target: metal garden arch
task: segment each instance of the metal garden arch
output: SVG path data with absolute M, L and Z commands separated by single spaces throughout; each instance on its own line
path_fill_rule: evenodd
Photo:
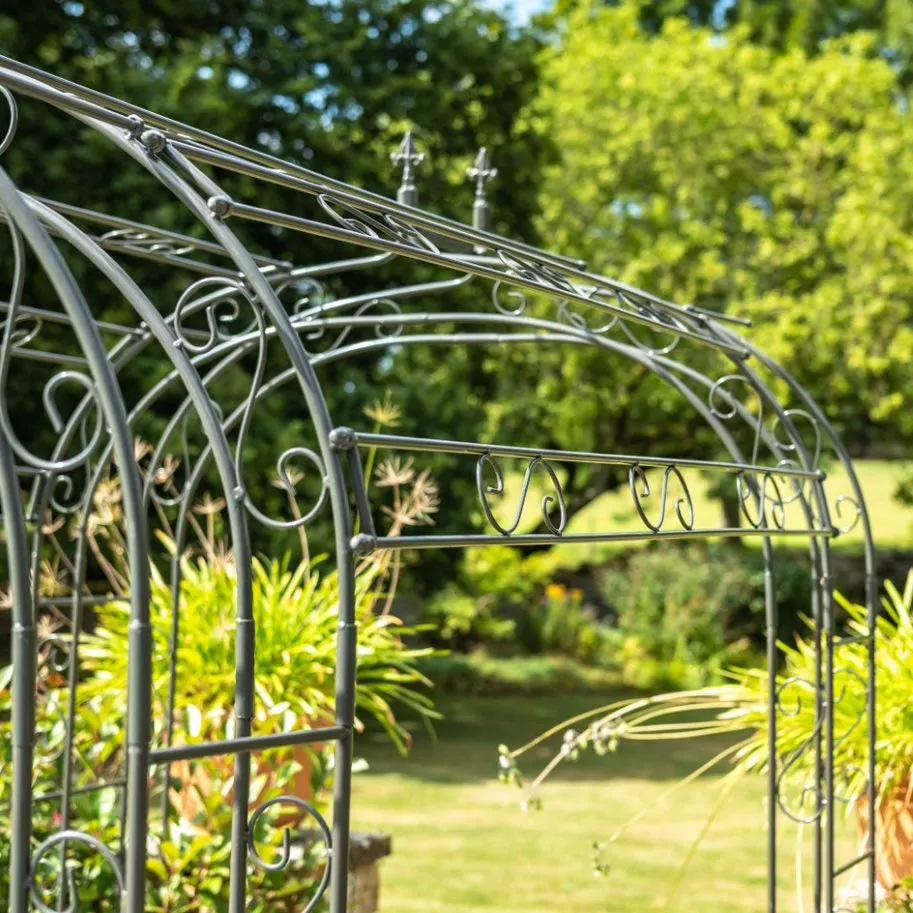
M 234 760 L 230 898 L 233 913 L 246 909 L 249 865 L 261 864 L 254 827 L 266 809 L 250 807 L 250 756 L 269 748 L 332 740 L 337 747 L 333 816 L 328 824 L 299 796 L 276 801 L 311 813 L 327 847 L 328 864 L 309 911 L 326 895 L 333 913 L 346 911 L 356 652 L 354 561 L 382 550 L 671 538 L 760 537 L 766 558 L 768 653 L 776 659 L 773 537 L 800 536 L 809 542 L 814 594 L 811 611 L 823 636 L 816 682 L 800 682 L 817 713 L 815 733 L 806 748 L 818 757 L 818 776 L 796 806 L 784 793 L 789 758 L 770 766 L 768 804 L 769 912 L 779 909 L 776 883 L 777 821 L 783 816 L 804 821 L 814 834 L 812 889 L 816 913 L 840 910 L 834 888 L 840 874 L 859 866 L 869 874 L 868 913 L 874 910 L 875 839 L 872 832 L 857 858 L 839 858 L 832 810 L 845 798 L 833 769 L 835 672 L 845 640 L 835 633 L 831 542 L 857 523 L 864 534 L 869 622 L 869 675 L 866 681 L 867 779 L 873 781 L 875 724 L 874 637 L 876 590 L 872 536 L 861 490 L 847 452 L 820 410 L 790 375 L 738 334 L 732 318 L 669 302 L 588 271 L 585 264 L 489 233 L 486 182 L 495 174 L 483 152 L 470 173 L 477 186 L 471 227 L 420 210 L 412 169 L 421 161 L 408 138 L 396 157 L 405 174 L 396 202 L 84 88 L 10 59 L 0 58 L 0 88 L 11 115 L 0 155 L 14 143 L 22 105 L 45 105 L 85 126 L 122 153 L 123 167 L 146 171 L 160 201 L 177 202 L 187 216 L 188 234 L 32 194 L 0 165 L 0 207 L 6 240 L 0 359 L 0 493 L 13 619 L 10 911 L 80 909 L 78 875 L 53 887 L 57 908 L 37 874 L 52 855 L 63 861 L 74 848 L 99 854 L 116 873 L 121 910 L 142 912 L 150 829 L 150 795 L 168 766 L 191 759 L 228 756 Z M 383 356 L 395 346 L 584 346 L 643 367 L 719 438 L 728 459 L 657 458 L 646 454 L 566 452 L 537 447 L 364 432 L 331 416 L 318 375 L 325 364 Z M 225 500 L 237 574 L 235 721 L 223 740 L 189 744 L 174 742 L 174 666 L 163 741 L 154 745 L 149 563 L 159 511 L 174 511 L 177 544 L 184 542 L 195 498 L 208 487 Z M 125 776 L 82 789 L 118 793 L 125 817 L 114 844 L 73 826 L 72 739 L 79 722 L 78 634 L 86 613 L 103 597 L 86 590 L 86 536 L 72 542 L 70 596 L 43 596 L 37 564 L 47 532 L 58 518 L 89 518 L 97 489 L 113 473 L 120 487 L 131 582 Z M 340 585 L 335 722 L 323 728 L 265 736 L 253 731 L 256 657 L 251 600 L 251 526 L 299 529 L 319 515 L 332 517 Z M 366 448 L 462 457 L 475 480 L 486 533 L 380 535 L 360 453 Z M 257 505 L 243 458 L 257 406 L 284 384 L 298 390 L 314 439 L 276 455 L 280 483 L 300 508 L 288 517 L 267 516 Z M 642 529 L 569 532 L 560 469 L 572 462 L 611 465 L 624 474 Z M 36 796 L 32 781 L 43 750 L 35 725 L 36 685 L 49 643 L 67 694 L 63 774 L 57 790 Z M 735 490 L 745 521 L 737 528 L 702 522 L 690 488 L 697 473 L 712 476 Z M 301 238 L 301 264 L 280 261 L 254 252 L 239 236 L 252 221 Z M 27 414 L 10 412 L 8 390 L 27 360 L 51 372 Z M 141 473 L 133 438 L 151 408 L 166 402 L 172 413 Z M 546 487 L 538 531 L 520 533 L 518 524 L 533 476 Z M 390 287 L 381 268 L 392 260 L 420 262 L 433 279 Z M 371 276 L 371 292 L 334 298 L 322 283 L 356 269 Z M 186 477 L 176 494 L 158 490 L 169 448 L 184 447 Z M 37 846 L 30 831 L 34 804 L 51 803 L 57 810 L 58 830 Z M 219 381 L 243 360 L 254 380 L 239 399 L 220 401 Z M 107 324 L 94 318 L 92 301 L 101 287 L 124 304 L 125 320 Z M 70 639 L 41 636 L 37 619 L 51 607 L 69 613 Z M 270 200 L 282 190 L 283 210 L 263 208 L 254 194 L 231 196 L 222 185 L 240 176 Z M 54 434 L 45 456 L 22 441 L 42 411 Z M 160 367 L 144 388 L 125 382 L 130 365 L 154 355 Z M 346 254 L 324 262 L 309 262 L 307 239 L 337 241 Z M 853 490 L 832 493 L 822 466 L 826 455 L 842 464 Z M 518 503 L 498 507 L 510 461 L 524 478 Z M 155 275 L 178 277 L 183 292 L 170 305 L 155 299 Z M 447 308 L 447 292 L 464 285 L 478 290 L 475 307 Z M 57 309 L 29 304 L 34 281 L 50 284 Z M 771 685 L 771 745 L 786 699 Z M 292 464 L 305 466 L 317 484 L 299 491 Z M 171 558 L 173 594 L 180 593 L 180 568 Z M 68 389 L 70 409 L 57 406 Z M 175 633 L 181 612 L 174 595 Z M 60 187 L 67 199 L 81 188 Z M 782 390 L 798 408 L 781 404 Z M 203 435 L 187 434 L 194 421 Z

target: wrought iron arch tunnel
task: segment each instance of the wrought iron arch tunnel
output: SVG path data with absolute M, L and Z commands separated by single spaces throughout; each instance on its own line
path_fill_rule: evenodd
M 233 913 L 246 909 L 249 864 L 285 867 L 289 851 L 275 864 L 264 863 L 254 845 L 253 828 L 269 806 L 291 804 L 315 818 L 329 857 L 308 911 L 327 897 L 333 913 L 346 911 L 356 671 L 355 561 L 376 552 L 473 546 L 752 537 L 761 539 L 766 568 L 768 660 L 776 663 L 777 612 L 773 540 L 786 535 L 809 540 L 813 613 L 822 641 L 813 693 L 817 727 L 805 749 L 816 752 L 818 775 L 796 809 L 785 794 L 783 775 L 795 759 L 772 763 L 768 773 L 768 912 L 777 911 L 778 817 L 807 823 L 815 835 L 814 910 L 836 911 L 838 877 L 858 866 L 868 875 L 868 913 L 875 911 L 875 833 L 856 858 L 840 860 L 832 811 L 841 798 L 835 770 L 834 678 L 843 644 L 834 626 L 832 542 L 859 523 L 865 548 L 868 617 L 866 701 L 867 783 L 874 780 L 876 585 L 872 533 L 863 495 L 848 452 L 821 411 L 793 377 L 736 332 L 739 320 L 674 303 L 589 271 L 586 264 L 490 233 L 485 184 L 494 172 L 482 154 L 470 174 L 476 183 L 472 227 L 420 210 L 410 155 L 397 203 L 0 56 L 0 90 L 9 109 L 9 128 L 0 145 L 0 214 L 10 241 L 4 262 L 12 265 L 8 300 L 0 303 L 0 496 L 13 617 L 10 911 L 52 909 L 36 871 L 56 851 L 58 908 L 79 909 L 79 885 L 64 866 L 73 847 L 97 853 L 113 868 L 121 910 L 144 910 L 152 783 L 178 761 L 233 757 L 230 905 Z M 343 362 L 357 373 L 360 360 L 431 345 L 591 349 L 602 358 L 639 366 L 717 438 L 726 460 L 581 451 L 370 432 L 334 422 L 319 372 Z M 340 592 L 334 724 L 267 737 L 254 732 L 256 655 L 252 605 L 252 528 L 299 530 L 327 512 L 332 517 Z M 73 736 L 78 723 L 79 632 L 97 597 L 85 587 L 91 557 L 87 533 L 98 491 L 113 474 L 122 490 L 131 609 L 125 777 L 86 788 L 119 791 L 125 815 L 116 847 L 73 827 Z M 181 562 L 198 493 L 204 488 L 224 498 L 228 515 L 226 534 L 237 565 L 234 730 L 218 741 L 176 744 L 175 645 L 179 639 Z M 16 185 L 3 162 L 29 120 L 19 115 L 19 100 L 53 109 L 98 135 L 186 211 L 190 227 L 184 233 L 36 194 Z M 360 453 L 366 448 L 471 459 L 485 532 L 381 536 Z M 70 567 L 69 638 L 57 666 L 67 685 L 60 789 L 36 796 L 32 771 L 41 758 L 34 728 L 42 614 L 63 604 L 40 590 L 40 557 L 56 519 L 77 518 Z M 277 477 L 296 508 L 289 517 L 274 516 L 256 503 L 245 455 L 257 407 L 279 388 L 296 383 L 312 439 L 279 452 Z M 250 809 L 251 753 L 320 741 L 337 744 L 332 823 L 299 797 L 285 796 Z M 173 598 L 172 655 L 161 745 L 153 745 L 152 638 L 149 613 L 150 519 L 174 512 L 174 552 L 167 558 Z M 561 465 L 604 465 L 623 475 L 641 528 L 578 533 L 568 529 Z M 254 252 L 241 236 L 254 223 L 286 235 L 325 239 L 347 247 L 339 258 L 299 264 Z M 24 410 L 8 393 L 26 361 L 50 372 L 40 394 L 52 436 L 49 456 L 35 453 L 34 408 Z M 735 491 L 743 518 L 735 527 L 701 521 L 689 478 L 707 474 Z M 36 846 L 31 827 L 33 803 L 51 801 L 59 805 L 59 829 Z M 520 462 L 523 486 L 509 516 L 495 503 L 506 494 L 504 462 Z M 534 476 L 547 487 L 536 528 L 520 531 Z M 117 322 L 99 320 L 90 303 L 98 292 L 123 302 L 128 316 Z M 29 305 L 32 270 L 49 279 L 58 308 Z M 163 407 L 171 416 L 157 426 L 150 454 L 135 451 L 134 438 Z M 164 366 L 138 393 L 129 372 L 154 353 Z M 843 468 L 853 490 L 833 494 L 823 465 L 827 453 Z M 410 262 L 423 265 L 421 281 L 390 283 L 383 268 Z M 283 212 L 256 205 L 258 188 L 282 187 L 290 202 Z M 355 271 L 365 292 L 335 294 L 325 285 Z M 139 268 L 167 277 L 178 299 L 165 302 Z M 243 365 L 248 386 L 240 396 L 223 392 L 221 384 Z M 781 697 L 771 680 L 769 740 L 774 750 Z M 296 460 L 317 476 L 302 508 Z M 186 476 L 179 486 L 168 457 L 177 445 Z M 79 391 L 65 417 L 57 404 L 67 387 Z M 224 184 L 246 180 L 244 195 L 230 195 Z M 161 790 L 162 817 L 168 819 L 168 789 Z M 875 821 L 873 791 L 868 789 L 869 821 Z

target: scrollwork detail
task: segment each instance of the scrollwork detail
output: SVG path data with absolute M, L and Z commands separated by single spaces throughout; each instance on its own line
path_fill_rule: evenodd
M 807 814 L 790 807 L 784 795 L 786 782 L 794 769 L 808 750 L 812 748 L 821 735 L 823 716 L 823 705 L 820 689 L 806 679 L 796 676 L 783 680 L 776 689 L 774 705 L 774 711 L 788 717 L 797 717 L 805 710 L 801 691 L 797 691 L 793 708 L 784 703 L 784 695 L 788 690 L 798 688 L 810 692 L 815 698 L 815 723 L 811 733 L 788 758 L 779 769 L 776 780 L 776 801 L 782 812 L 793 821 L 800 824 L 810 824 L 819 819 L 824 807 L 819 784 L 813 782 L 802 787 L 799 798 L 799 808 L 803 809 L 807 806 L 809 797 L 813 800 L 813 810 Z
M 494 460 L 490 453 L 485 453 L 478 460 L 476 470 L 476 483 L 482 509 L 489 524 L 503 536 L 510 537 L 517 529 L 521 521 L 533 474 L 540 467 L 547 473 L 554 489 L 554 495 L 549 494 L 544 496 L 541 502 L 541 513 L 543 522 L 552 535 L 561 536 L 565 531 L 568 518 L 566 504 L 562 487 L 553 466 L 541 456 L 534 457 L 528 465 L 524 477 L 516 513 L 512 524 L 507 527 L 502 526 L 494 516 L 487 497 L 492 494 L 502 498 L 505 492 L 503 472 Z M 495 476 L 495 485 L 486 485 L 484 477 L 486 467 L 490 467 Z M 557 524 L 552 520 L 550 512 L 556 503 L 559 511 L 559 519 Z
M 282 848 L 280 858 L 275 862 L 266 862 L 259 853 L 256 846 L 256 833 L 257 827 L 263 816 L 270 808 L 282 805 L 291 805 L 303 811 L 316 822 L 326 848 L 327 861 L 323 874 L 314 894 L 302 913 L 311 913 L 320 901 L 328 888 L 332 872 L 333 850 L 332 835 L 329 825 L 317 809 L 301 798 L 289 795 L 282 795 L 269 800 L 256 809 L 249 819 L 247 833 L 250 858 L 254 865 L 267 872 L 278 872 L 287 869 L 291 862 L 291 830 L 287 827 L 283 827 Z
M 771 434 L 779 449 L 789 452 L 798 453 L 800 442 L 783 438 L 779 433 L 785 426 L 784 418 L 794 425 L 798 418 L 806 422 L 811 426 L 814 436 L 814 445 L 811 456 L 810 464 L 807 468 L 812 471 L 819 470 L 822 447 L 822 433 L 819 424 L 815 418 L 805 410 L 793 408 L 785 410 L 782 415 L 775 415 L 771 427 Z
M 498 312 L 507 316 L 520 316 L 524 314 L 529 303 L 527 295 L 523 290 L 507 286 L 507 291 L 502 293 L 506 283 L 498 279 L 492 286 L 492 303 Z M 504 302 L 503 297 L 514 299 L 517 303 L 516 307 L 510 307 Z
M 590 326 L 585 317 L 571 309 L 569 302 L 565 299 L 558 299 L 557 308 L 558 321 L 573 328 L 590 334 L 605 335 L 619 324 L 620 318 L 618 314 L 612 315 L 608 321 L 597 327 Z
M 320 475 L 320 490 L 315 503 L 306 513 L 301 513 L 292 520 L 284 521 L 269 517 L 257 508 L 245 492 L 243 496 L 245 506 L 249 513 L 262 524 L 275 529 L 292 530 L 305 526 L 322 510 L 327 498 L 329 487 L 329 479 L 322 461 L 318 454 L 303 446 L 291 447 L 282 453 L 277 462 L 277 474 L 280 487 L 288 493 L 290 499 L 296 503 L 298 475 L 290 468 L 290 462 L 296 457 L 304 457 L 316 467 Z
M 63 418 L 57 403 L 57 391 L 63 384 L 74 384 L 83 388 L 87 401 L 84 413 L 81 418 L 82 446 L 74 456 L 49 460 L 37 456 L 22 445 L 12 428 L 4 400 L 0 406 L 0 425 L 10 445 L 22 461 L 28 465 L 47 472 L 65 474 L 86 466 L 102 440 L 104 424 L 97 400 L 95 385 L 87 375 L 72 369 L 55 373 L 46 383 L 42 392 L 42 402 L 52 428 L 58 434 L 62 434 L 72 418 Z M 95 413 L 95 426 L 91 434 L 86 431 L 86 423 L 91 412 Z M 12 329 L 7 326 L 6 333 Z
M 125 228 L 108 231 L 100 236 L 99 241 L 115 245 L 124 249 L 144 253 L 159 253 L 174 256 L 182 256 L 192 253 L 198 249 L 194 245 L 165 236 L 160 236 L 145 230 L 133 228 Z
M 260 331 L 261 346 L 263 339 L 263 319 L 257 299 L 247 286 L 240 281 L 207 275 L 193 283 L 183 292 L 176 305 L 172 320 L 177 343 L 187 351 L 196 355 L 207 354 L 219 344 L 237 335 L 246 335 L 256 329 Z M 226 333 L 226 327 L 239 318 L 241 313 L 238 296 L 253 310 L 254 320 L 236 333 Z M 207 326 L 207 331 L 190 331 L 185 324 L 186 319 L 202 309 Z M 203 341 L 194 341 L 194 337 L 206 336 Z M 218 309 L 226 307 L 227 311 L 220 313 Z M 207 289 L 209 294 L 201 295 Z
M 401 217 L 387 213 L 379 219 L 354 206 L 327 193 L 317 195 L 318 204 L 338 224 L 347 229 L 378 240 L 386 240 L 404 244 L 415 249 L 439 254 L 440 250 L 431 240 L 416 227 L 404 221 Z
M 68 829 L 59 832 L 47 838 L 34 851 L 31 862 L 29 886 L 33 904 L 42 913 L 78 913 L 78 886 L 76 882 L 76 874 L 73 868 L 65 868 L 67 887 L 66 894 L 69 900 L 68 906 L 62 910 L 59 906 L 51 907 L 46 904 L 35 878 L 35 873 L 55 846 L 70 843 L 82 843 L 103 857 L 113 870 L 121 896 L 125 893 L 125 885 L 120 865 L 114 853 L 103 843 L 95 837 L 78 830 Z
M 403 312 L 401 307 L 394 299 L 387 297 L 378 297 L 372 299 L 364 304 L 353 313 L 355 318 L 361 317 L 368 313 L 381 307 L 387 309 L 391 314 L 401 316 Z M 379 324 L 374 327 L 375 336 L 380 339 L 386 338 L 393 339 L 402 334 L 403 330 L 403 324 L 386 325 Z M 351 325 L 343 328 L 330 345 L 322 353 L 338 350 L 355 328 Z M 324 327 L 318 326 L 305 336 L 308 341 L 320 340 L 325 334 Z M 319 321 L 321 315 L 319 310 L 310 314 L 303 324 L 305 327 L 311 321 Z
M 642 502 L 653 494 L 645 469 L 639 464 L 633 464 L 629 470 L 629 485 L 635 507 L 643 523 L 654 532 L 660 532 L 665 524 L 670 481 L 674 477 L 682 487 L 683 495 L 675 501 L 676 516 L 683 529 L 690 531 L 694 529 L 695 521 L 695 511 L 692 497 L 685 479 L 678 467 L 673 465 L 667 466 L 664 473 L 660 497 L 659 519 L 655 523 L 649 518 Z
M 292 313 L 295 317 L 304 315 L 310 309 L 321 306 L 329 297 L 325 286 L 320 282 L 308 276 L 295 281 L 293 285 L 296 297 L 292 305 Z
M 834 503 L 836 517 L 842 520 L 844 505 L 849 505 L 853 511 L 852 516 L 849 521 L 844 523 L 836 528 L 840 535 L 846 535 L 853 531 L 860 522 L 862 515 L 862 509 L 858 500 L 850 495 L 839 495 Z
M 743 470 L 736 475 L 736 485 L 743 515 L 754 530 L 770 529 L 769 517 L 773 522 L 773 529 L 785 530 L 787 517 L 786 512 L 787 502 L 784 498 L 780 486 L 772 472 L 762 473 L 760 484 L 754 475 Z M 749 505 L 754 500 L 756 512 L 753 516 Z M 773 506 L 768 514 L 768 504 Z
M 15 350 L 25 349 L 40 333 L 43 327 L 43 322 L 41 318 L 28 313 L 18 313 L 15 317 L 9 343 L 11 348 Z M 8 318 L 2 318 L 0 322 L 0 331 L 5 330 Z
M 752 447 L 751 462 L 757 465 L 762 430 L 764 419 L 764 401 L 756 387 L 747 377 L 737 374 L 729 374 L 721 377 L 713 383 L 708 394 L 708 405 L 714 417 L 724 421 L 728 421 L 736 417 L 743 409 L 746 414 L 746 418 L 754 424 L 754 435 Z M 741 384 L 747 386 L 752 394 L 756 397 L 758 405 L 758 412 L 756 416 L 752 416 L 748 410 L 728 388 L 735 384 Z
M 531 258 L 501 249 L 497 249 L 495 253 L 510 273 L 523 280 L 542 286 L 547 290 L 560 293 L 564 292 L 581 296 L 585 294 L 579 287 L 558 272 L 547 265 Z

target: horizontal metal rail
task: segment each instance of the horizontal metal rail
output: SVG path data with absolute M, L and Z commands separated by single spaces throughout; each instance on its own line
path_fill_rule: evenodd
M 768 466 L 707 460 L 658 458 L 631 455 L 529 448 L 525 447 L 370 433 L 354 432 L 359 446 L 407 450 L 417 452 L 444 453 L 463 455 L 496 456 L 508 458 L 538 458 L 560 462 L 583 463 L 610 465 L 707 470 L 734 474 L 743 473 L 755 473 L 821 481 L 827 478 L 826 473 L 820 470 L 803 470 L 791 467 Z
M 846 863 L 834 869 L 833 877 L 836 878 L 863 862 L 871 858 L 873 854 L 871 850 L 868 850 Z
M 150 752 L 150 763 L 157 765 L 172 763 L 178 761 L 216 757 L 247 752 L 260 751 L 300 745 L 342 740 L 350 736 L 350 731 L 344 727 L 334 726 L 318 729 L 301 730 L 265 736 L 252 736 L 198 744 L 155 749 Z
M 490 545 L 537 546 L 546 545 L 622 542 L 636 542 L 663 539 L 763 538 L 790 537 L 808 537 L 835 538 L 840 532 L 836 530 L 807 529 L 740 528 L 717 528 L 693 530 L 667 530 L 620 533 L 569 534 L 565 535 L 535 534 L 488 535 L 482 534 L 380 537 L 369 542 L 357 536 L 353 539 L 353 548 L 358 552 L 368 552 L 373 549 L 395 551 L 418 549 L 472 547 Z

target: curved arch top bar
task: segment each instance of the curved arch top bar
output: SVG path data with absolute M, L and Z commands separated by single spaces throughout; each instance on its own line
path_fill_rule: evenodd
M 874 637 L 877 587 L 871 526 L 851 459 L 826 417 L 790 374 L 751 345 L 743 320 L 672 302 L 591 271 L 580 261 L 491 233 L 487 186 L 497 173 L 484 149 L 468 171 L 465 224 L 420 209 L 411 136 L 395 156 L 405 167 L 397 199 L 372 193 L 0 56 L 0 237 L 0 379 L 0 501 L 13 625 L 10 911 L 89 909 L 74 861 L 90 854 L 110 876 L 109 909 L 144 911 L 148 863 L 171 810 L 170 784 L 189 761 L 232 762 L 230 910 L 247 910 L 253 870 L 284 874 L 293 856 L 287 830 L 277 862 L 256 848 L 266 812 L 281 804 L 316 821 L 326 861 L 305 908 L 346 912 L 357 654 L 356 565 L 376 553 L 486 545 L 531 546 L 670 539 L 759 538 L 766 563 L 768 661 L 777 662 L 776 540 L 807 539 L 813 586 L 811 610 L 821 642 L 816 680 L 792 682 L 787 696 L 771 676 L 767 821 L 768 913 L 780 910 L 776 867 L 783 819 L 801 821 L 812 833 L 815 860 L 809 886 L 815 913 L 834 913 L 839 879 L 852 870 L 868 877 L 867 913 L 875 913 L 875 834 L 856 857 L 840 857 L 832 809 L 842 800 L 831 759 L 841 739 L 834 682 L 842 643 L 834 624 L 832 542 L 855 528 L 865 542 L 868 616 L 866 681 L 867 779 L 873 783 L 875 732 Z M 670 392 L 693 427 L 715 442 L 717 456 L 677 451 L 671 438 L 661 453 L 562 449 L 551 440 L 466 440 L 430 437 L 419 426 L 394 434 L 360 427 L 337 393 L 373 364 L 395 373 L 399 356 L 429 347 L 532 353 L 584 350 Z M 331 530 L 339 593 L 334 719 L 319 730 L 257 732 L 257 655 L 252 598 L 253 556 L 262 535 L 304 536 L 318 523 Z M 236 564 L 234 714 L 222 737 L 185 744 L 175 737 L 181 711 L 176 686 L 181 624 L 182 551 L 217 504 L 227 511 L 224 534 Z M 130 604 L 125 769 L 110 778 L 79 779 L 74 745 L 80 722 L 80 635 L 92 608 L 116 597 Z M 95 208 L 92 185 L 31 187 L 10 163 L 37 105 L 80 137 L 90 130 L 155 199 L 182 213 L 181 227 L 152 225 L 146 198 Z M 364 451 L 410 460 L 444 459 L 475 491 L 476 525 L 428 535 L 420 526 L 386 536 Z M 259 804 L 251 794 L 252 758 L 265 751 L 316 742 L 336 744 L 333 814 L 326 821 L 304 796 L 284 795 Z M 567 479 L 581 469 L 597 473 L 629 502 L 631 524 L 578 528 L 568 504 Z M 815 729 L 801 752 L 814 752 L 816 777 L 800 785 L 801 809 L 789 803 L 790 774 L 800 755 L 776 758 L 778 715 L 790 712 L 793 692 L 814 705 Z M 54 787 L 34 788 L 51 736 L 36 730 L 36 700 L 60 685 L 61 743 L 53 749 Z M 150 620 L 151 578 L 171 593 L 167 681 L 153 676 L 156 645 Z M 116 836 L 83 830 L 75 809 L 80 796 L 115 794 L 123 815 Z M 92 532 L 103 510 L 123 525 L 124 574 L 108 563 Z M 741 517 L 722 522 L 696 494 L 709 483 L 729 494 Z M 54 803 L 56 831 L 33 834 L 33 804 Z M 833 492 L 828 468 L 839 463 L 852 489 Z M 49 592 L 45 567 L 48 554 L 65 585 Z M 286 412 L 271 424 L 262 418 L 280 398 Z M 262 453 L 270 447 L 274 476 L 263 479 Z M 287 499 L 287 513 L 277 513 L 271 489 Z M 262 205 L 261 197 L 284 202 L 282 211 Z

